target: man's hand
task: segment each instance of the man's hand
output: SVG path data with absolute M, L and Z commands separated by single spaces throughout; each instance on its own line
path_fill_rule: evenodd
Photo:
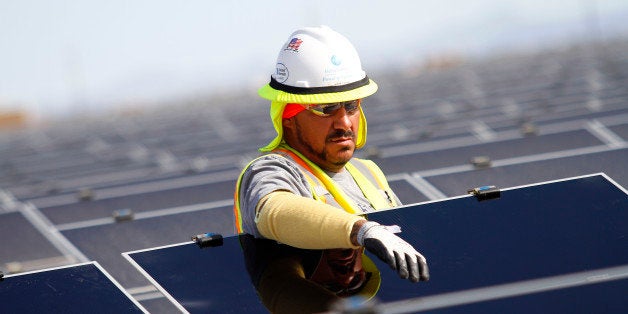
M 383 226 L 375 222 L 370 221 L 361 225 L 357 235 L 357 243 L 362 246 L 388 264 L 392 269 L 396 270 L 401 278 L 411 280 L 412 282 L 425 281 L 429 280 L 429 271 L 426 259 L 408 243 L 389 230 L 387 226 Z

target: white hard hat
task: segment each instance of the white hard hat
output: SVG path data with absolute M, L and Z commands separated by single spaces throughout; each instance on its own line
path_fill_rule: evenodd
M 314 104 L 320 104 L 338 102 L 360 99 L 374 94 L 377 90 L 377 84 L 366 75 L 356 50 L 347 38 L 326 26 L 308 27 L 297 30 L 291 34 L 288 40 L 282 47 L 277 58 L 276 71 L 271 76 L 271 81 L 257 91 L 260 96 L 271 101 L 270 116 L 278 136 L 259 150 L 264 152 L 271 151 L 277 147 L 283 139 L 282 113 L 287 103 Z M 367 125 L 365 116 L 360 106 L 360 124 L 357 132 L 356 147 L 360 148 L 365 144 Z
M 369 79 L 362 68 L 360 59 L 356 50 L 347 38 L 326 26 L 306 27 L 293 32 L 280 51 L 277 59 L 276 70 L 271 76 L 271 82 L 260 89 L 259 93 L 261 97 L 274 101 L 293 103 L 327 103 L 351 100 L 366 97 L 376 92 L 377 86 L 373 81 Z

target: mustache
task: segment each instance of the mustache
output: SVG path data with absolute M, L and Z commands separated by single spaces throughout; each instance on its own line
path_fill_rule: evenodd
M 353 131 L 349 130 L 336 130 L 327 136 L 327 140 L 335 139 L 336 138 L 349 137 L 353 139 L 355 139 L 355 134 Z

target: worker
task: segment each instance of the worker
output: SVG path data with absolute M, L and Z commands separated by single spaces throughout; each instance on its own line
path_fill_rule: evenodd
M 257 91 L 261 97 L 270 101 L 270 116 L 277 135 L 269 144 L 259 149 L 264 154 L 250 162 L 244 169 L 237 181 L 234 198 L 234 210 L 236 230 L 240 234 L 248 234 L 258 239 L 272 240 L 295 248 L 320 251 L 322 256 L 337 256 L 341 261 L 365 249 L 384 261 L 403 278 L 415 282 L 429 280 L 429 273 L 426 259 L 411 245 L 395 234 L 399 230 L 366 219 L 365 215 L 371 212 L 401 205 L 400 200 L 390 188 L 381 170 L 371 161 L 353 157 L 355 150 L 366 145 L 367 123 L 362 107 L 364 98 L 375 93 L 378 86 L 363 71 L 357 51 L 347 38 L 326 26 L 301 28 L 293 32 L 281 49 L 270 82 Z M 362 277 L 359 267 L 354 275 Z M 344 292 L 346 287 L 335 287 Z

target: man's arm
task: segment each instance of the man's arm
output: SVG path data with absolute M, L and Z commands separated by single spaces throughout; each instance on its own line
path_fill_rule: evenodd
M 429 274 L 426 259 L 408 243 L 378 223 L 368 221 L 359 216 L 347 213 L 332 206 L 285 191 L 274 191 L 261 199 L 256 209 L 256 221 L 259 232 L 266 238 L 273 239 L 291 246 L 307 249 L 354 248 L 362 246 L 385 262 L 403 278 L 415 282 L 429 280 Z
M 306 249 L 353 248 L 359 247 L 357 240 L 357 231 L 353 242 L 351 235 L 355 229 L 354 225 L 359 221 L 366 222 L 362 217 L 351 214 L 330 205 L 322 203 L 312 199 L 296 195 L 286 191 L 276 191 L 267 195 L 260 200 L 256 209 L 256 216 L 255 220 L 259 231 L 262 236 L 296 247 Z

